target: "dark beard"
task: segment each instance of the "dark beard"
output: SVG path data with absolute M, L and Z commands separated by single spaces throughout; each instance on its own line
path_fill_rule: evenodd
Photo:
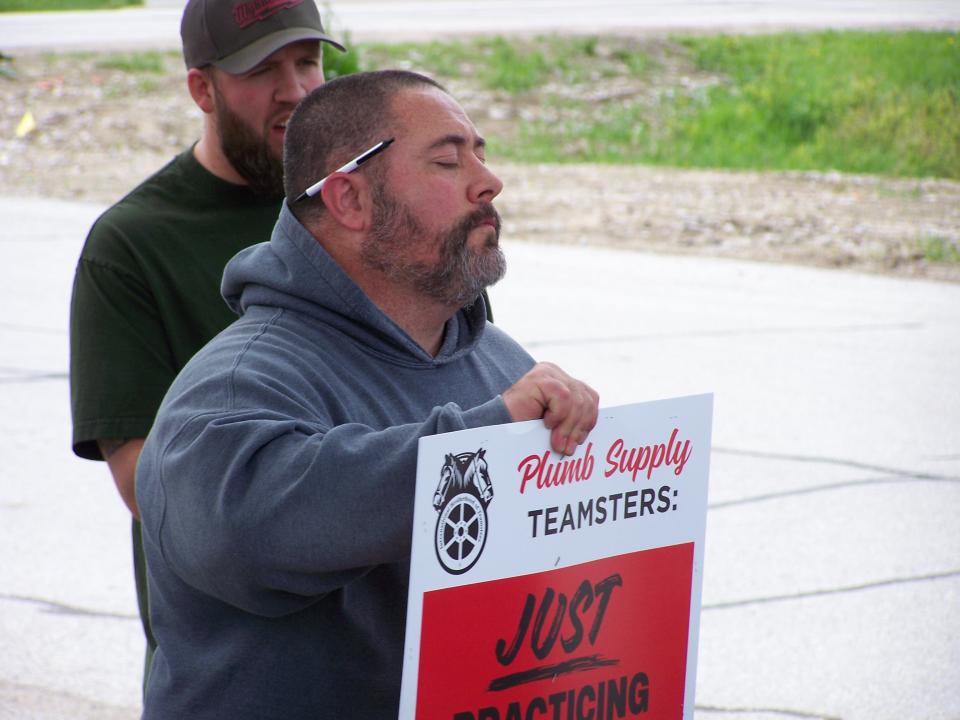
M 265 139 L 257 136 L 242 119 L 222 102 L 218 102 L 214 108 L 219 131 L 222 151 L 232 166 L 246 181 L 250 190 L 256 197 L 264 199 L 280 199 L 284 196 L 282 160 L 275 156 Z
M 406 284 L 421 293 L 446 305 L 461 307 L 472 304 L 486 287 L 494 284 L 502 278 L 506 270 L 506 260 L 497 243 L 500 232 L 500 218 L 492 204 L 485 204 L 449 229 L 440 233 L 431 240 L 440 247 L 440 257 L 433 266 L 418 262 L 410 262 L 402 259 L 416 243 L 429 242 L 426 231 L 407 209 L 381 189 L 375 194 L 373 224 L 370 236 L 365 240 L 361 249 L 361 258 L 366 265 L 384 273 L 388 278 Z M 495 236 L 480 252 L 473 252 L 467 246 L 469 233 L 483 221 L 489 219 L 495 220 Z

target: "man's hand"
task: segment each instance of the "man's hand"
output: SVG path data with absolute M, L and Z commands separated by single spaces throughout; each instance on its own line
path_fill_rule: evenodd
M 578 444 L 583 443 L 597 422 L 599 409 L 599 396 L 590 386 L 571 377 L 558 367 L 550 363 L 539 363 L 501 395 L 514 422 L 542 418 L 546 427 L 551 430 L 551 446 L 555 451 L 568 455 L 573 454 Z

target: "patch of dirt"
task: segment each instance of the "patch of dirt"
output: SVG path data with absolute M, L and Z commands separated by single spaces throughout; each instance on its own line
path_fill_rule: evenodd
M 531 166 L 500 163 L 491 158 L 506 187 L 498 203 L 509 239 L 600 245 L 670 253 L 684 253 L 825 266 L 960 282 L 960 262 L 931 262 L 926 247 L 956 253 L 960 247 L 960 182 L 931 179 L 897 179 L 829 173 L 774 173 L 683 170 L 644 166 L 570 165 Z M 41 196 L 109 204 L 197 138 L 202 116 L 187 94 L 179 55 L 163 54 L 163 72 L 128 72 L 103 66 L 105 55 L 23 55 L 0 66 L 11 71 L 0 78 L 0 195 Z M 510 132 L 532 107 L 504 93 L 487 92 L 463 77 L 443 79 L 487 137 Z M 660 87 L 701 87 L 717 81 L 666 61 L 660 71 L 633 81 L 594 82 L 604 99 L 632 96 L 655 102 Z M 29 111 L 36 127 L 19 138 L 16 131 Z M 652 47 L 651 52 L 669 59 L 668 49 Z

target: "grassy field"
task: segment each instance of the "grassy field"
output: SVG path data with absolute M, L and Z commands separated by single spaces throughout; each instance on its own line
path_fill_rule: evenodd
M 519 41 L 495 37 L 454 43 L 351 46 L 351 53 L 324 53 L 327 77 L 387 65 L 420 69 L 439 78 L 461 102 L 488 140 L 490 162 L 505 172 L 531 221 L 524 233 L 553 241 L 610 243 L 657 250 L 669 248 L 738 257 L 884 269 L 901 274 L 956 280 L 960 259 L 958 218 L 956 34 L 884 35 L 823 33 L 809 36 L 735 37 L 551 37 Z M 107 202 L 196 140 L 200 114 L 186 92 L 180 52 L 143 50 L 136 52 L 5 53 L 0 58 L 0 104 L 8 110 L 0 118 L 0 190 L 12 195 L 54 192 L 63 198 Z M 694 173 L 635 166 L 653 164 L 767 169 L 798 166 L 813 173 Z M 906 55 L 879 58 L 900 43 Z M 531 160 L 570 163 L 523 168 Z M 814 70 L 792 65 L 800 53 Z M 862 177 L 824 171 L 833 169 L 867 174 Z M 620 164 L 606 169 L 580 160 Z M 955 179 L 952 183 L 923 177 L 933 175 Z M 873 57 L 853 61 L 851 53 Z
M 516 120 L 514 132 L 494 143 L 490 151 L 515 161 L 645 163 L 690 167 L 820 170 L 911 176 L 960 177 L 960 35 L 946 32 L 822 32 L 757 36 L 712 36 L 678 37 L 656 42 L 618 38 L 542 38 L 530 41 L 485 39 L 464 43 L 409 44 L 360 48 L 361 66 L 367 69 L 396 65 L 426 70 L 460 85 L 470 83 L 483 89 Z
M 26 12 L 110 9 L 143 5 L 143 0 L 0 0 L 0 12 Z
M 327 78 L 362 70 L 396 66 L 419 70 L 438 78 L 460 99 L 490 140 L 490 156 L 518 162 L 648 164 L 684 167 L 829 171 L 897 176 L 960 179 L 960 34 L 953 32 L 855 32 L 850 31 L 733 36 L 621 37 L 543 37 L 531 39 L 480 38 L 470 41 L 355 45 L 344 32 L 348 53 L 324 52 Z M 146 52 L 104 55 L 99 66 L 139 74 L 146 92 L 176 63 L 171 53 Z M 16 70 L 9 61 L 1 69 L 8 73 Z
M 699 67 L 724 74 L 728 81 L 712 89 L 706 98 L 674 104 L 669 146 L 653 154 L 657 160 L 681 166 L 702 163 L 727 167 L 814 168 L 834 167 L 849 172 L 960 177 L 960 45 L 957 34 L 912 32 L 897 34 L 858 33 L 705 38 L 684 40 Z

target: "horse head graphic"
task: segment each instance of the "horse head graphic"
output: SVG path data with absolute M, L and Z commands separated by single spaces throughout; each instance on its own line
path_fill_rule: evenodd
M 440 480 L 433 497 L 433 507 L 439 514 L 435 535 L 435 548 L 438 559 L 446 571 L 452 574 L 460 574 L 467 571 L 476 563 L 485 546 L 488 524 L 486 511 L 493 497 L 493 488 L 484 448 L 474 453 L 446 454 L 440 473 Z

